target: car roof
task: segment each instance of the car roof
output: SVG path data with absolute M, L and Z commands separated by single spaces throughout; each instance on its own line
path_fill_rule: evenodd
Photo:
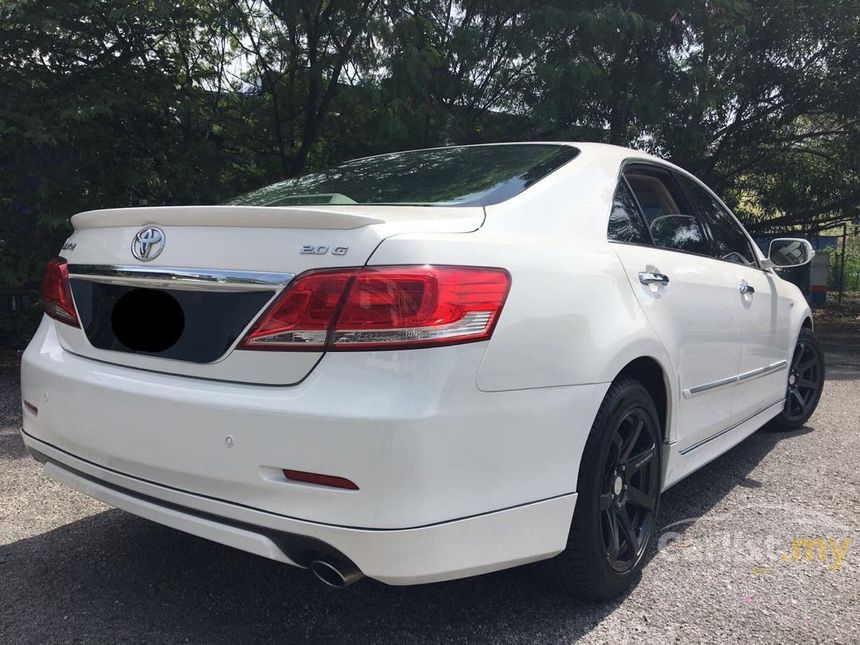
M 581 159 L 599 159 L 605 161 L 614 161 L 620 163 L 624 161 L 638 160 L 655 163 L 689 174 L 688 172 L 665 159 L 637 149 L 617 145 L 598 142 L 570 141 L 529 141 L 525 142 L 515 142 L 525 144 L 545 144 L 566 145 L 578 148 L 581 154 Z M 484 144 L 488 145 L 499 145 L 497 144 Z
M 618 145 L 596 142 L 553 140 L 535 140 L 531 141 L 507 141 L 467 144 L 456 144 L 403 150 L 362 157 L 350 160 L 352 161 L 390 154 L 436 150 L 448 148 L 477 147 L 505 146 L 516 145 L 554 145 L 576 147 L 580 152 L 580 160 L 587 159 L 621 163 L 622 161 L 638 160 L 656 163 L 678 170 L 684 173 L 689 174 L 681 168 L 664 159 L 640 150 Z

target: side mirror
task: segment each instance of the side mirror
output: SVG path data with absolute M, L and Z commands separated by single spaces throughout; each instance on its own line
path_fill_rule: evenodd
M 815 254 L 811 244 L 806 239 L 786 238 L 778 238 L 771 241 L 769 247 L 768 260 L 773 267 L 780 268 L 787 268 L 801 266 L 810 262 Z

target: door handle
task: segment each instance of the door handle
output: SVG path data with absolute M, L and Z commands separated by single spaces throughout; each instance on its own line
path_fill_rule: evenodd
M 742 294 L 751 294 L 755 293 L 755 288 L 744 280 L 739 285 L 739 292 Z
M 664 274 L 656 272 L 644 271 L 638 273 L 639 280 L 642 284 L 647 285 L 655 284 L 666 285 L 669 283 L 669 277 Z

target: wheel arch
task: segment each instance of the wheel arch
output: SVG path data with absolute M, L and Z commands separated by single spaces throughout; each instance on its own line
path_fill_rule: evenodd
M 622 376 L 630 376 L 639 380 L 649 393 L 657 411 L 664 443 L 669 443 L 669 430 L 671 419 L 671 397 L 672 389 L 667 371 L 657 359 L 651 356 L 640 356 L 628 362 L 619 372 L 616 379 Z

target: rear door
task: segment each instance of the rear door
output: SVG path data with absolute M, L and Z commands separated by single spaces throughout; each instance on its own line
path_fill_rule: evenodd
M 740 321 L 737 309 L 737 285 L 732 266 L 710 257 L 711 248 L 700 223 L 687 202 L 686 195 L 668 171 L 656 166 L 636 164 L 626 168 L 616 194 L 612 220 L 618 218 L 618 211 L 624 211 L 631 220 L 639 218 L 643 225 L 636 239 L 620 239 L 610 223 L 610 236 L 638 300 L 655 332 L 667 350 L 674 369 L 675 387 L 680 393 L 677 417 L 673 425 L 681 449 L 694 445 L 730 426 L 732 417 L 731 385 L 736 374 L 740 355 Z
M 784 398 L 787 374 L 787 360 L 791 345 L 789 338 L 790 303 L 780 299 L 773 275 L 761 269 L 750 239 L 728 209 L 705 187 L 687 177 L 680 178 L 692 199 L 696 202 L 703 221 L 713 241 L 717 258 L 731 266 L 737 282 L 736 307 L 741 318 L 742 344 L 737 383 L 734 388 L 733 407 L 736 417 L 741 420 L 751 417 Z

